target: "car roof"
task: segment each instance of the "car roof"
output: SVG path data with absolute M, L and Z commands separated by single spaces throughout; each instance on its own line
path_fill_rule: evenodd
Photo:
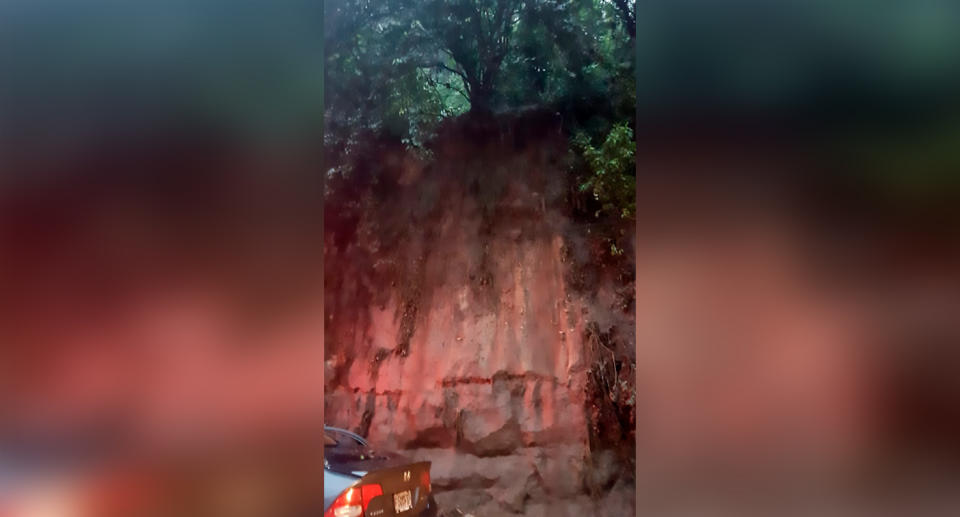
M 366 439 L 359 435 L 350 431 L 340 428 L 328 426 L 324 426 L 324 431 L 327 432 L 337 433 L 349 436 L 364 445 L 367 445 L 368 443 Z

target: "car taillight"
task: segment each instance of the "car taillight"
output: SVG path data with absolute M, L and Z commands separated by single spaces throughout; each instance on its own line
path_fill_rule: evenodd
M 428 492 L 431 490 L 430 480 L 430 476 L 429 471 L 425 470 L 421 472 L 421 485 L 425 487 Z
M 329 509 L 325 512 L 324 517 L 361 517 L 373 498 L 383 494 L 382 487 L 378 484 L 366 484 L 347 489 L 336 499 Z
M 359 490 L 355 488 L 349 488 L 338 497 L 324 515 L 324 517 L 360 517 L 364 511 L 361 505 L 361 494 Z
M 375 497 L 382 495 L 383 493 L 382 487 L 378 484 L 370 484 L 366 485 L 362 485 L 361 489 L 363 510 L 365 511 L 369 505 L 371 500 Z

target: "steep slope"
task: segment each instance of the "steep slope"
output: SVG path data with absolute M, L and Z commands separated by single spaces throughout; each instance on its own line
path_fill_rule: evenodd
M 632 286 L 611 268 L 582 268 L 591 258 L 589 228 L 572 221 L 564 163 L 565 141 L 544 115 L 535 113 L 491 123 L 454 122 L 433 146 L 433 159 L 427 164 L 395 145 L 383 144 L 354 166 L 349 180 L 334 180 L 328 193 L 325 262 L 326 422 L 358 431 L 383 448 L 416 449 L 412 454 L 433 460 L 436 489 L 449 490 L 452 504 L 482 506 L 482 515 L 539 510 L 537 500 L 561 500 L 603 494 L 620 478 L 632 483 L 632 423 L 601 411 L 596 400 L 611 392 L 622 416 L 632 410 L 633 368 Z

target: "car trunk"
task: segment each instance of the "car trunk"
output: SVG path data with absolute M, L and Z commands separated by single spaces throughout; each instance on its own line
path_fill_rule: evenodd
M 398 454 L 377 452 L 367 448 L 349 448 L 338 447 L 325 449 L 325 459 L 330 470 L 338 473 L 360 477 L 369 472 L 395 467 L 399 467 L 411 463 L 410 459 Z
M 430 462 L 418 462 L 372 471 L 360 479 L 360 485 L 375 484 L 382 488 L 382 495 L 372 498 L 365 512 L 365 516 L 374 517 L 387 517 L 400 514 L 407 515 L 417 515 L 426 508 L 430 493 L 429 472 Z
M 332 472 L 357 478 L 354 486 L 379 485 L 383 493 L 371 499 L 363 515 L 371 517 L 388 517 L 400 514 L 407 515 L 417 515 L 426 508 L 431 490 L 429 474 L 431 462 L 411 462 L 410 459 L 398 454 L 382 453 L 363 447 L 340 447 L 327 447 L 325 454 L 326 468 Z

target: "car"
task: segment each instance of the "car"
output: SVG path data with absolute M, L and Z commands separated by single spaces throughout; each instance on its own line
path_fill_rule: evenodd
M 439 515 L 438 507 L 433 497 L 430 475 L 431 463 L 426 461 L 414 462 L 398 454 L 376 450 L 362 436 L 344 429 L 324 426 L 324 517 L 435 517 Z

